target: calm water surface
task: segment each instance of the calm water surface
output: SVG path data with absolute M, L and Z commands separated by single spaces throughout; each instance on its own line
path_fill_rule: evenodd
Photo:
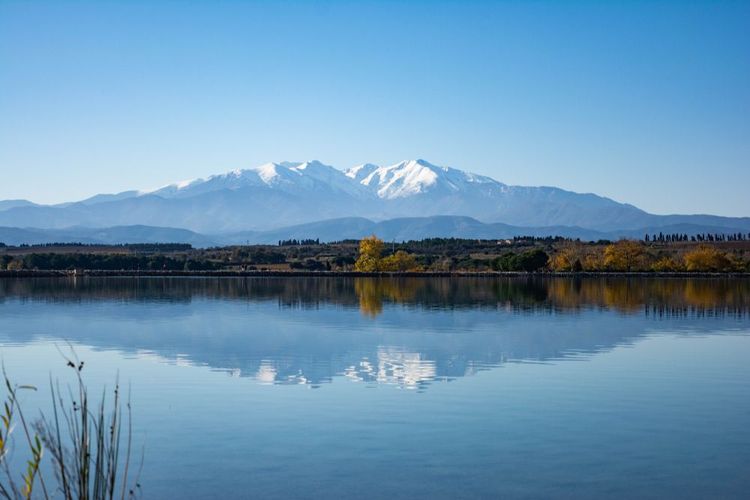
M 132 387 L 136 441 L 146 447 L 141 483 L 145 498 L 708 498 L 746 498 L 750 487 L 750 280 L 624 279 L 345 279 L 341 278 L 207 279 L 0 279 L 0 349 L 7 371 L 17 382 L 46 386 L 49 377 L 67 376 L 58 348 L 70 342 L 86 365 L 86 377 L 93 389 L 112 382 L 116 373 Z M 43 391 L 26 395 L 26 405 L 46 407 L 49 395 Z

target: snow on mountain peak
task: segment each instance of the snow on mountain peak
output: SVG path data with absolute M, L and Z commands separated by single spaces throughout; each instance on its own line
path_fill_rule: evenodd
M 272 183 L 274 179 L 279 176 L 278 169 L 282 165 L 275 163 L 267 163 L 260 166 L 250 170 L 256 172 L 259 178 L 267 185 Z
M 317 160 L 313 160 L 311 161 L 303 162 L 295 165 L 290 169 L 299 171 L 310 170 L 316 170 L 314 169 L 322 170 L 326 170 L 334 168 L 326 165 Z
M 356 166 L 359 170 L 352 169 L 347 175 L 352 178 L 358 180 L 363 185 L 375 190 L 379 198 L 388 199 L 402 198 L 438 190 L 444 192 L 457 192 L 470 183 L 485 183 L 500 184 L 489 178 L 467 173 L 451 168 L 434 165 L 422 159 L 403 161 L 387 167 L 378 167 L 372 166 L 368 169 Z M 361 174 L 366 171 L 366 175 Z
M 226 173 L 172 184 L 148 193 L 168 198 L 190 196 L 223 189 L 234 190 L 253 187 L 261 188 L 266 187 L 292 193 L 332 191 L 346 193 L 350 195 L 391 199 L 402 198 L 435 191 L 445 194 L 460 191 L 474 183 L 500 185 L 495 180 L 446 167 L 437 166 L 422 159 L 402 161 L 393 165 L 383 167 L 369 163 L 356 166 L 344 172 L 316 160 L 301 162 L 270 162 L 253 168 L 232 170 Z
M 297 175 L 314 175 L 322 173 L 337 172 L 341 172 L 316 160 L 304 162 L 290 162 L 268 163 L 250 170 L 257 171 L 264 179 L 269 180 L 278 176 L 285 176 L 286 174 L 293 173 Z
M 350 178 L 357 182 L 361 182 L 364 178 L 371 174 L 372 172 L 380 167 L 377 165 L 369 163 L 364 163 L 351 168 L 345 171 L 345 175 Z

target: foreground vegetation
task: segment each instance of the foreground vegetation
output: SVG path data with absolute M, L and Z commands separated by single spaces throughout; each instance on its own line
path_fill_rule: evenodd
M 111 404 L 105 400 L 106 390 L 98 404 L 92 404 L 81 374 L 85 363 L 76 359 L 66 359 L 68 367 L 74 371 L 76 383 L 63 392 L 58 384 L 50 383 L 52 410 L 47 416 L 44 412 L 38 420 L 29 421 L 22 403 L 22 392 L 37 391 L 37 387 L 14 384 L 3 369 L 5 393 L 2 415 L 0 419 L 0 498 L 10 499 L 51 498 L 105 500 L 134 498 L 140 487 L 130 470 L 131 450 L 130 401 L 126 402 L 127 424 L 123 430 L 123 408 L 119 385 L 115 384 Z M 28 458 L 19 471 L 15 469 L 18 462 L 11 459 L 12 451 L 17 455 L 25 450 Z M 44 471 L 51 471 L 55 477 L 45 477 Z M 121 444 L 126 446 L 121 452 Z
M 655 235 L 641 241 L 633 240 L 586 242 L 561 238 L 544 238 L 520 237 L 509 240 L 477 240 L 450 238 L 436 238 L 398 243 L 383 241 L 374 236 L 358 241 L 352 240 L 333 243 L 320 243 L 316 240 L 281 240 L 278 245 L 254 245 L 201 249 L 195 249 L 187 245 L 136 245 L 114 246 L 58 245 L 0 248 L 0 270 L 213 271 L 295 271 L 428 272 L 730 272 L 738 273 L 750 272 L 750 241 L 742 235 L 717 235 L 688 237 L 684 235 Z

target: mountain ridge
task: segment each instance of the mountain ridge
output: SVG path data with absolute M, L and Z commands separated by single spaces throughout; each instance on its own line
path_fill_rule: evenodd
M 387 166 L 364 164 L 343 171 L 318 161 L 268 163 L 252 168 L 231 170 L 222 174 L 170 184 L 151 191 L 130 190 L 112 194 L 99 194 L 80 201 L 53 205 L 39 205 L 23 201 L 0 201 L 0 226 L 57 229 L 79 226 L 97 228 L 138 225 L 187 229 L 199 233 L 233 233 L 243 231 L 265 231 L 343 217 L 363 217 L 377 222 L 406 217 L 465 216 L 486 224 L 498 223 L 520 227 L 575 227 L 605 233 L 616 231 L 626 232 L 648 227 L 688 224 L 723 228 L 727 231 L 750 231 L 750 218 L 703 215 L 652 215 L 634 206 L 591 193 L 577 193 L 550 186 L 533 187 L 508 185 L 489 177 L 416 159 L 403 161 Z

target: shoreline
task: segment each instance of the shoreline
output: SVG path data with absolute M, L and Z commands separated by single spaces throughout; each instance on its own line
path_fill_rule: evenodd
M 470 272 L 462 271 L 388 272 L 326 271 L 280 271 L 266 270 L 244 271 L 170 271 L 148 270 L 140 271 L 116 270 L 0 270 L 0 278 L 66 278 L 89 277 L 146 277 L 151 278 L 160 277 L 164 278 L 173 277 L 244 277 L 349 277 L 396 278 L 465 277 L 481 277 L 485 278 L 504 277 L 627 277 L 650 278 L 750 278 L 750 273 L 726 272 L 615 272 L 543 272 L 497 271 Z

